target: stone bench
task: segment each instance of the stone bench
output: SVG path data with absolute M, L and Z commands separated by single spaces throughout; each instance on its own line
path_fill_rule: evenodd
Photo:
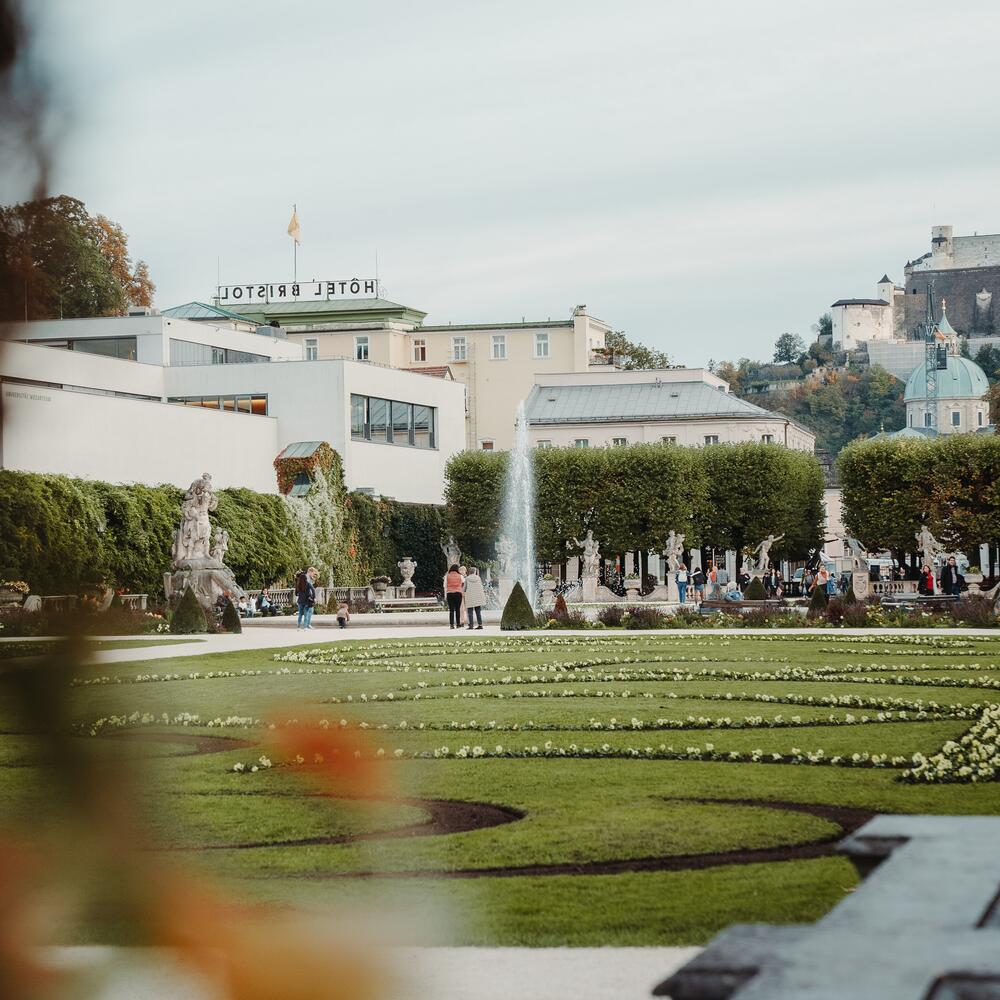
M 953 605 L 959 598 L 953 595 L 938 594 L 934 595 L 920 595 L 916 593 L 909 594 L 888 594 L 880 597 L 881 605 L 888 608 L 899 608 L 937 610 L 944 610 Z
M 734 925 L 715 938 L 702 953 L 655 988 L 652 995 L 682 1000 L 951 1000 L 996 1000 L 1000 989 L 1000 816 L 876 816 L 841 843 L 839 848 L 867 879 L 823 918 L 809 926 Z
M 425 598 L 399 598 L 375 599 L 374 608 L 376 612 L 436 609 L 442 606 L 438 598 L 429 597 Z

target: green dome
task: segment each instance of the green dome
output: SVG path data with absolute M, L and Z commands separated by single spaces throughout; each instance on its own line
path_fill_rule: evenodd
M 947 399 L 959 398 L 980 399 L 988 390 L 989 384 L 984 372 L 975 362 L 959 356 L 949 355 L 947 359 L 947 371 L 941 370 L 937 374 L 938 398 Z M 925 363 L 921 363 L 910 375 L 906 383 L 904 402 L 918 401 L 926 399 L 926 378 Z

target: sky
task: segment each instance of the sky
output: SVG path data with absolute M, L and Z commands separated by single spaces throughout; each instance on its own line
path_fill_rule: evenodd
M 298 278 L 350 279 L 379 273 L 385 297 L 427 311 L 429 323 L 512 321 L 568 317 L 576 305 L 683 364 L 771 355 L 775 338 L 787 330 L 812 340 L 812 325 L 837 297 L 871 297 L 883 272 L 901 282 L 904 262 L 929 250 L 931 225 L 952 224 L 956 234 L 1000 232 L 1000 129 L 996 128 L 1000 70 L 992 42 L 1000 32 L 1000 6 L 995 0 L 842 2 L 562 0 L 470 2 L 187 0 L 31 0 L 39 55 L 54 77 L 52 192 L 71 194 L 124 226 L 134 256 L 149 261 L 160 308 L 212 297 L 218 284 L 290 280 L 293 243 L 285 231 L 295 202 L 301 226 Z

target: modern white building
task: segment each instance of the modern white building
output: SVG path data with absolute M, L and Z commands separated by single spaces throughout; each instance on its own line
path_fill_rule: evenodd
M 672 369 L 652 371 L 616 371 L 575 372 L 539 376 L 525 405 L 534 447 L 595 447 L 624 445 L 643 442 L 665 442 L 691 446 L 746 442 L 773 442 L 798 450 L 813 452 L 816 438 L 809 430 L 783 415 L 768 411 L 734 395 L 725 381 L 705 369 Z
M 218 327 L 157 315 L 27 323 L 11 329 L 0 353 L 3 404 L 0 461 L 1 468 L 64 474 L 111 481 L 186 486 L 201 472 L 211 471 L 218 486 L 243 486 L 262 492 L 277 492 L 273 461 L 286 446 L 299 440 L 325 440 L 343 456 L 347 486 L 406 501 L 436 503 L 442 500 L 445 465 L 451 454 L 464 448 L 465 393 L 462 385 L 448 379 L 346 360 L 304 361 L 302 346 L 285 339 L 283 331 L 265 327 L 258 332 Z

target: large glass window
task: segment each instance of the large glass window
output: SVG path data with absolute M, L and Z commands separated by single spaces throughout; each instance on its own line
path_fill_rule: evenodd
M 467 342 L 465 336 L 452 336 L 452 360 L 457 361 L 463 361 L 467 360 Z
M 353 440 L 365 440 L 396 445 L 423 448 L 436 448 L 436 408 L 424 405 L 351 394 L 351 436 Z
M 389 400 L 372 397 L 369 401 L 369 422 L 370 440 L 386 443 L 390 441 L 388 434 L 389 430 Z
M 369 336 L 355 336 L 355 359 L 359 361 L 369 361 Z
M 174 367 L 220 364 L 255 363 L 266 362 L 270 360 L 268 356 L 233 350 L 212 345 L 196 343 L 170 338 L 170 365 Z
M 137 357 L 137 337 L 117 337 L 115 338 L 98 338 L 78 339 L 66 341 L 68 349 L 84 353 L 135 361 Z
M 245 395 L 212 396 L 170 397 L 167 401 L 177 404 L 224 411 L 257 415 L 267 415 L 268 409 L 268 396 L 264 394 L 243 394 Z

